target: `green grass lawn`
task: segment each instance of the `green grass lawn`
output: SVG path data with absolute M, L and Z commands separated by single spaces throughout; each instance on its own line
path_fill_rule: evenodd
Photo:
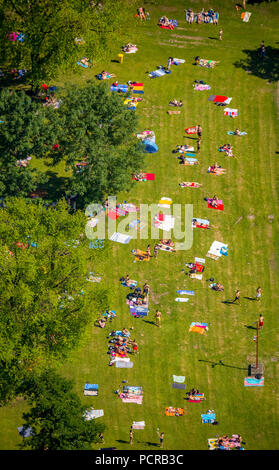
M 158 445 L 157 428 L 165 432 L 165 450 L 207 450 L 207 439 L 216 435 L 240 433 L 248 450 L 279 449 L 279 394 L 277 385 L 279 373 L 279 329 L 277 308 L 279 297 L 277 286 L 279 277 L 278 220 L 278 92 L 276 79 L 270 83 L 261 67 L 250 67 L 250 72 L 234 65 L 248 57 L 244 50 L 255 51 L 263 39 L 267 47 L 278 48 L 275 26 L 279 19 L 278 6 L 275 2 L 246 7 L 252 14 L 249 24 L 242 22 L 231 1 L 188 1 L 187 7 L 207 9 L 211 7 L 220 12 L 219 26 L 185 23 L 185 1 L 163 1 L 162 5 L 145 3 L 152 17 L 128 40 L 138 46 L 137 54 L 125 55 L 123 65 L 113 62 L 81 72 L 79 77 L 69 74 L 67 81 L 81 84 L 103 69 L 114 72 L 119 82 L 143 81 L 145 92 L 136 112 L 140 117 L 140 130 L 153 129 L 160 152 L 146 157 L 144 170 L 157 174 L 154 182 L 136 183 L 129 193 L 117 195 L 119 203 L 125 200 L 135 203 L 158 203 L 162 196 L 170 197 L 176 204 L 193 204 L 193 216 L 208 219 L 215 228 L 210 230 L 195 229 L 192 249 L 173 254 L 162 252 L 148 263 L 133 263 L 132 248 L 145 249 L 149 242 L 153 248 L 154 240 L 132 240 L 129 245 L 112 244 L 111 256 L 104 268 L 104 282 L 114 287 L 116 295 L 112 307 L 117 313 L 117 318 L 104 331 L 93 326 L 88 343 L 73 353 L 72 358 L 61 367 L 60 374 L 74 380 L 76 391 L 88 406 L 104 410 L 104 417 L 98 420 L 105 423 L 105 447 L 116 447 L 121 450 L 129 449 L 129 429 L 133 421 L 146 421 L 145 430 L 135 431 L 133 449 L 156 450 Z M 132 335 L 139 344 L 139 354 L 132 358 L 135 367 L 125 370 L 108 367 L 107 336 L 111 329 L 134 328 Z M 0 409 L 0 449 L 16 449 L 21 439 L 16 428 L 21 425 L 25 403 L 19 400 Z M 127 273 L 141 285 L 147 280 L 151 287 L 149 316 L 141 320 L 130 317 L 126 299 L 129 290 L 120 285 L 119 278 Z M 172 151 L 176 145 L 196 141 L 185 138 L 184 128 L 201 123 L 203 134 L 198 167 L 181 167 Z M 229 244 L 229 255 L 216 261 L 206 258 L 206 267 L 202 281 L 188 279 L 182 271 L 185 262 L 193 261 L 195 256 L 204 258 L 214 239 Z M 250 364 L 255 362 L 255 330 L 251 329 L 261 312 L 264 317 L 264 328 L 260 332 L 259 355 L 265 369 L 265 384 L 263 388 L 248 388 L 243 385 Z M 129 385 L 142 385 L 144 392 L 143 405 L 123 404 L 114 392 L 123 380 L 127 380 Z M 199 404 L 186 403 L 184 391 L 172 389 L 172 374 L 186 376 L 187 389 L 194 387 L 205 393 L 206 401 Z M 208 101 L 209 94 L 225 95 L 233 98 L 229 106 L 239 110 L 239 116 L 233 119 L 224 115 L 224 109 Z M 169 56 L 185 59 L 185 64 L 173 67 L 170 75 L 151 80 L 146 73 L 166 64 Z M 157 18 L 164 14 L 179 21 L 178 27 L 174 31 L 162 30 L 157 26 Z M 224 200 L 224 212 L 209 210 L 203 198 L 215 195 Z M 192 65 L 195 56 L 220 61 L 219 65 L 210 70 Z M 210 323 L 208 332 L 202 336 L 188 331 L 192 320 Z M 177 288 L 196 290 L 187 304 L 174 302 Z M 184 104 L 179 115 L 167 115 L 168 103 L 171 98 L 182 99 Z M 201 424 L 200 414 L 214 408 L 219 426 Z M 83 386 L 86 381 L 99 384 L 99 397 L 83 397 Z M 218 177 L 207 173 L 207 167 L 216 161 L 228 170 L 226 175 Z M 163 415 L 166 405 L 185 408 L 185 416 L 178 418 Z M 218 151 L 218 146 L 231 142 L 237 159 L 231 159 Z M 225 286 L 225 292 L 211 292 L 205 279 L 214 278 Z M 194 79 L 203 80 L 212 86 L 210 91 L 193 91 Z M 203 186 L 199 189 L 179 188 L 180 181 L 199 181 Z M 241 306 L 223 303 L 232 298 L 239 287 L 242 297 Z M 259 304 L 244 297 L 254 297 L 257 286 L 262 286 L 263 294 Z M 157 307 L 162 311 L 162 328 L 152 324 Z M 237 128 L 248 133 L 244 137 L 228 136 L 227 131 Z M 60 177 L 65 177 L 63 167 L 52 170 Z M 223 27 L 223 41 L 217 40 L 219 27 Z M 66 81 L 61 77 L 57 84 L 62 84 Z

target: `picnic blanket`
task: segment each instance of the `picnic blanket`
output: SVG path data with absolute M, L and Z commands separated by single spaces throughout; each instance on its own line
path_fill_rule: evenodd
M 129 306 L 131 316 L 135 317 L 136 318 L 142 318 L 148 315 L 149 309 L 148 311 L 148 307 L 141 305 L 130 306 L 132 305 Z
M 175 220 L 174 216 L 167 214 L 163 214 L 164 217 L 162 218 L 158 216 L 161 214 L 157 214 L 159 215 L 156 215 L 153 222 L 155 227 L 165 231 L 169 231 L 173 229 L 174 228 Z
M 149 72 L 149 77 L 154 78 L 162 77 L 163 76 L 171 73 L 171 71 L 166 69 L 162 66 L 159 66 L 157 70 L 153 71 L 150 74 Z
M 210 95 L 208 99 L 208 101 L 211 101 L 215 103 L 219 103 L 225 105 L 225 104 L 229 104 L 233 98 L 221 95 Z
M 165 415 L 168 416 L 183 416 L 184 414 L 184 409 L 180 408 L 175 408 L 170 406 L 165 408 Z
M 88 420 L 94 419 L 99 417 L 104 416 L 104 410 L 95 410 L 92 408 L 88 410 L 87 410 L 84 415 L 85 419 Z
M 228 246 L 226 243 L 219 242 L 215 240 L 212 244 L 206 256 L 211 258 L 213 259 L 217 259 L 223 255 L 227 256 Z
M 133 237 L 123 234 L 122 234 L 118 232 L 114 232 L 112 236 L 109 239 L 109 240 L 124 244 L 128 244 L 132 238 Z
M 260 386 L 260 387 L 264 386 L 264 377 L 262 377 L 259 379 L 257 379 L 253 377 L 246 377 L 244 380 L 244 385 L 245 387 L 252 386 Z
M 222 211 L 224 210 L 224 206 L 222 200 L 217 200 L 217 206 L 215 207 L 211 205 L 213 199 L 211 198 L 209 198 L 207 202 L 208 202 L 208 208 L 209 208 Z

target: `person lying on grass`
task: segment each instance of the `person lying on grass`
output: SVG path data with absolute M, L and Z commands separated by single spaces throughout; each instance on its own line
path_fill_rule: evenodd
M 217 291 L 224 291 L 224 287 L 223 285 L 219 283 L 216 283 L 211 285 L 211 289 Z
M 160 18 L 158 22 L 158 25 L 167 26 L 169 26 L 171 24 L 169 20 L 166 16 L 164 16 Z
M 178 100 L 174 99 L 170 101 L 169 104 L 171 106 L 181 107 L 183 105 L 182 100 Z
M 193 147 L 185 144 L 183 145 L 179 145 L 175 146 L 178 147 L 172 152 L 177 153 L 175 152 L 183 153 L 187 151 L 193 150 Z
M 195 187 L 195 188 L 203 186 L 202 185 L 202 184 L 195 182 L 182 182 L 178 184 L 182 187 Z
M 107 72 L 108 71 L 102 71 L 101 74 L 101 79 L 103 80 L 115 77 L 115 75 Z
M 213 197 L 211 202 L 210 203 L 211 206 L 217 208 L 218 204 L 218 199 L 216 195 L 213 196 L 215 197 Z
M 145 179 L 146 173 L 143 173 L 142 170 L 138 173 L 136 173 L 133 175 L 133 179 L 134 178 L 138 181 L 143 181 Z
M 225 173 L 226 169 L 224 169 L 216 163 L 215 164 L 210 167 L 209 166 L 208 172 L 211 173 L 218 175 L 221 175 Z

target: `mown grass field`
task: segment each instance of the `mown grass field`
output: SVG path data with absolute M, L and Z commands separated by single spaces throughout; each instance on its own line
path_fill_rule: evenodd
M 210 230 L 195 229 L 193 245 L 190 250 L 173 254 L 162 252 L 148 263 L 133 263 L 132 248 L 145 249 L 149 242 L 153 248 L 154 240 L 133 240 L 127 245 L 112 243 L 111 257 L 104 268 L 104 281 L 115 289 L 115 300 L 112 306 L 118 317 L 104 331 L 93 326 L 90 338 L 60 370 L 61 375 L 74 380 L 76 391 L 88 406 L 104 410 L 105 446 L 122 450 L 129 449 L 129 429 L 133 421 L 146 420 L 146 429 L 135 431 L 132 449 L 159 450 L 156 428 L 165 432 L 164 448 L 171 450 L 207 450 L 207 439 L 216 435 L 240 433 L 248 450 L 279 449 L 279 393 L 278 389 L 279 363 L 278 282 L 279 278 L 278 219 L 278 96 L 277 82 L 255 75 L 253 66 L 249 72 L 234 65 L 248 56 L 243 50 L 255 51 L 264 39 L 266 46 L 278 49 L 276 30 L 279 18 L 278 3 L 266 3 L 246 7 L 252 14 L 249 24 L 242 22 L 231 1 L 192 1 L 162 0 L 162 5 L 145 4 L 152 17 L 128 41 L 138 45 L 137 54 L 125 55 L 123 65 L 113 62 L 83 72 L 78 78 L 69 74 L 67 81 L 81 84 L 103 69 L 114 72 L 119 82 L 143 81 L 145 92 L 136 112 L 140 117 L 140 130 L 153 129 L 160 152 L 146 157 L 144 170 L 157 174 L 154 182 L 136 183 L 129 193 L 118 195 L 117 202 L 157 203 L 162 196 L 170 197 L 177 204 L 193 204 L 193 216 L 208 219 L 215 228 Z M 132 358 L 135 367 L 126 370 L 108 366 L 107 336 L 111 329 L 118 329 L 134 327 L 132 335 L 139 344 L 139 354 Z M 119 278 L 127 273 L 142 286 L 146 280 L 151 287 L 149 316 L 142 319 L 132 319 L 125 301 L 128 290 L 120 285 Z M 21 415 L 25 405 L 20 399 L 0 409 L 0 449 L 16 449 L 21 439 L 16 428 L 22 424 Z M 199 166 L 182 168 L 172 151 L 176 145 L 196 141 L 185 138 L 184 128 L 200 123 L 203 129 Z M 206 267 L 202 281 L 188 279 L 181 271 L 185 262 L 193 261 L 195 256 L 204 258 L 214 239 L 229 244 L 229 255 L 216 261 L 206 258 Z M 265 384 L 263 388 L 245 388 L 243 384 L 250 364 L 255 362 L 255 347 L 253 327 L 261 312 L 264 317 L 264 326 L 259 339 L 259 355 L 265 369 Z M 220 12 L 219 25 L 187 25 L 183 8 L 191 6 L 194 10 L 211 7 Z M 114 392 L 123 380 L 128 380 L 128 384 L 142 386 L 144 391 L 143 405 L 123 404 Z M 199 404 L 186 403 L 184 391 L 172 389 L 172 374 L 186 376 L 187 389 L 194 387 L 205 393 L 206 401 Z M 230 107 L 239 109 L 239 116 L 235 119 L 225 116 L 223 109 L 208 101 L 210 93 L 233 97 Z M 169 56 L 185 59 L 185 64 L 173 67 L 170 75 L 151 80 L 146 73 L 166 64 Z M 164 14 L 179 21 L 175 31 L 161 30 L 157 25 L 157 18 Z M 224 202 L 224 212 L 209 210 L 204 199 L 215 194 Z M 193 66 L 194 56 L 221 61 L 213 70 Z M 191 321 L 210 322 L 209 331 L 202 336 L 188 331 Z M 195 294 L 186 304 L 174 302 L 177 289 L 195 289 Z M 179 115 L 168 116 L 168 101 L 173 98 L 182 99 L 184 104 Z M 86 381 L 99 384 L 99 397 L 83 397 L 83 386 Z M 201 424 L 200 415 L 214 408 L 219 426 Z M 207 167 L 216 161 L 228 170 L 226 175 L 218 177 L 207 173 Z M 165 406 L 184 407 L 185 415 L 179 418 L 164 416 Z M 225 286 L 225 292 L 211 292 L 205 279 L 214 278 Z M 227 142 L 232 143 L 237 159 L 227 157 L 217 149 Z M 194 91 L 193 83 L 197 78 L 211 85 L 211 91 Z M 199 181 L 203 186 L 199 189 L 179 188 L 180 181 Z M 162 328 L 157 328 L 153 323 L 156 308 L 162 310 Z M 259 304 L 244 297 L 254 297 L 257 286 L 262 286 L 263 294 Z M 241 291 L 241 306 L 223 303 L 233 299 L 237 288 Z M 227 131 L 237 128 L 248 133 L 245 137 L 228 136 Z M 219 27 L 223 27 L 223 41 L 218 40 Z M 122 44 L 116 46 L 114 61 Z M 59 167 L 57 176 L 66 176 Z

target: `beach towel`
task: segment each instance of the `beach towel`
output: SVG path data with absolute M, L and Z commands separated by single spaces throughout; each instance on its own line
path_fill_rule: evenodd
M 199 164 L 199 161 L 195 158 L 190 157 L 186 157 L 183 164 L 185 165 L 189 165 L 191 166 Z
M 191 296 L 195 295 L 194 291 L 188 290 L 177 290 L 176 292 L 181 295 L 193 295 Z
M 229 116 L 233 118 L 234 118 L 239 115 L 238 109 L 229 108 L 225 108 L 224 111 L 224 115 Z
M 183 298 L 179 297 L 174 299 L 176 300 L 174 301 L 179 302 L 188 302 L 189 300 L 189 298 Z
M 242 20 L 243 18 L 243 22 L 249 22 L 250 18 L 252 13 L 250 12 L 245 12 L 244 14 L 244 11 L 241 15 Z
M 222 200 L 218 200 L 217 202 L 217 206 L 215 207 L 211 205 L 212 199 L 213 198 L 209 198 L 207 202 L 208 202 L 208 208 L 209 208 L 222 211 L 224 210 L 224 206 Z
M 142 318 L 146 316 L 148 316 L 148 311 L 149 311 L 147 307 L 139 306 L 129 306 L 131 316 L 132 316 L 136 318 Z
M 124 244 L 128 244 L 132 238 L 131 236 L 125 235 L 118 232 L 114 232 L 112 236 L 109 239 L 109 240 Z
M 260 387 L 264 386 L 264 377 L 262 377 L 259 379 L 257 379 L 253 377 L 246 377 L 244 380 L 244 385 L 245 387 L 252 386 L 260 386 Z
M 234 131 L 228 131 L 227 134 L 230 135 L 237 135 Z M 245 131 L 241 132 L 238 134 L 239 136 L 246 135 L 247 135 L 247 132 L 243 132 Z
M 135 403 L 141 405 L 143 400 L 143 397 L 141 396 L 137 397 L 121 397 L 122 402 L 125 403 Z
M 180 408 L 175 408 L 170 406 L 165 408 L 165 415 L 168 416 L 183 416 L 184 414 L 184 409 Z
M 197 218 L 193 218 L 192 221 L 192 228 L 201 228 L 208 229 L 210 224 L 209 220 Z
M 132 368 L 133 366 L 133 362 L 131 361 L 123 362 L 125 361 L 119 361 L 118 358 L 115 362 L 115 367 L 118 368 Z
M 207 423 L 208 424 L 213 424 L 211 423 L 215 422 L 216 418 L 216 414 L 214 413 L 209 413 L 205 414 L 201 414 L 201 423 L 203 424 Z
M 172 71 L 168 70 L 161 66 L 162 67 L 160 67 L 156 70 L 151 72 L 150 74 L 149 72 L 149 77 L 154 78 L 161 77 L 167 74 L 170 74 L 171 72 Z
M 179 376 L 173 375 L 173 381 L 177 383 L 184 383 L 185 381 L 185 376 Z
M 155 174 L 153 173 L 146 173 L 145 172 L 144 177 L 142 181 L 154 181 L 155 179 Z M 133 180 L 138 181 L 140 181 L 135 178 L 134 176 L 133 179 Z
M 181 111 L 179 110 L 174 110 L 176 111 L 172 110 L 168 110 L 167 113 L 170 115 L 177 115 L 181 113 Z
M 199 403 L 203 400 L 205 400 L 204 393 L 199 393 L 195 395 L 190 398 L 189 398 L 188 402 L 193 403 Z
M 172 388 L 176 389 L 180 389 L 184 390 L 186 389 L 186 385 L 185 384 L 175 383 L 176 382 L 172 383 Z
M 112 84 L 110 88 L 110 91 L 117 92 L 122 92 L 127 93 L 129 89 L 128 85 L 124 84 Z
M 139 429 L 144 429 L 145 427 L 145 421 L 141 421 L 137 422 L 133 421 L 132 428 L 134 429 L 141 430 Z
M 183 182 L 179 184 L 181 185 L 179 186 L 184 187 L 199 188 L 201 185 L 199 183 L 195 182 Z
M 198 83 L 194 84 L 194 90 L 200 91 L 209 90 L 211 89 L 211 86 L 206 84 L 196 84 Z
M 98 396 L 98 391 L 99 387 L 98 384 L 92 384 L 86 383 L 84 386 L 84 395 Z
M 163 197 L 159 200 L 158 207 L 166 208 L 170 208 L 172 203 L 172 199 L 171 198 Z
M 186 133 L 187 134 L 196 134 L 197 132 L 197 126 L 194 126 L 184 129 Z
M 85 419 L 88 420 L 94 419 L 99 417 L 104 416 L 104 410 L 95 410 L 91 408 L 91 409 L 86 411 L 84 415 Z
M 192 279 L 202 280 L 203 275 L 201 274 L 196 273 L 192 273 L 188 276 Z
M 198 65 L 204 67 L 209 68 L 213 68 L 217 63 L 218 65 L 219 61 L 215 61 L 206 59 L 200 59 Z
M 201 334 L 205 334 L 203 333 L 208 330 L 208 324 L 206 323 L 196 322 L 192 322 L 190 326 L 189 331 L 196 332 Z

